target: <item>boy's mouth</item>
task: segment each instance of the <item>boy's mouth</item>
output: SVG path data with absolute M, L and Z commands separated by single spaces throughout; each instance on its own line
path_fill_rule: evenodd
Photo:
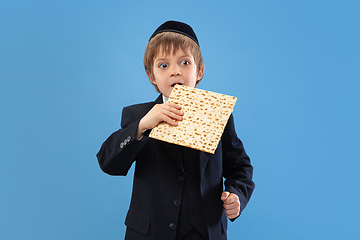
M 184 85 L 181 83 L 175 83 L 170 86 L 173 87 L 176 85 Z

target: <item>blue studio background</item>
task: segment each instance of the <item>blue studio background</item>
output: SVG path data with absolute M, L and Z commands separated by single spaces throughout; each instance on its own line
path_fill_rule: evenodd
M 249 204 L 240 218 L 229 226 L 229 239 L 261 240 L 266 239 L 360 239 L 359 221 L 360 209 L 360 157 L 359 98 L 360 83 L 360 0 L 250 1 L 90 1 L 0 0 L 0 108 L 1 112 L 0 137 L 0 240 L 6 240 L 123 239 L 125 229 L 124 222 L 130 199 L 133 169 L 127 177 L 112 177 L 101 172 L 95 156 L 103 141 L 119 127 L 122 107 L 132 104 L 154 100 L 157 94 L 147 79 L 142 62 L 145 47 L 152 32 L 164 21 L 172 19 L 189 23 L 197 33 L 205 61 L 205 76 L 198 88 L 239 97 L 234 112 L 236 128 L 255 167 L 254 178 L 256 189 Z

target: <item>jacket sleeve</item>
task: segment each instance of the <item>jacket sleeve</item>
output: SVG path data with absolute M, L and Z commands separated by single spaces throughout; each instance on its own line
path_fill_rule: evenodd
M 232 113 L 225 128 L 222 139 L 223 165 L 223 175 L 225 179 L 225 190 L 235 194 L 239 197 L 240 203 L 240 215 L 248 203 L 250 198 L 255 187 L 253 180 L 252 182 L 253 170 L 253 166 L 251 165 L 249 156 L 246 154 L 245 150 L 241 141 L 237 136 L 235 129 L 233 116 Z
M 145 144 L 147 140 L 146 138 L 142 140 L 137 140 L 136 137 L 138 125 L 141 118 L 140 116 L 133 117 L 131 111 L 129 107 L 124 107 L 122 114 L 121 125 L 121 129 L 111 134 L 102 145 L 98 153 L 97 154 L 97 158 L 101 169 L 106 173 L 110 175 L 120 175 L 125 176 L 130 168 L 132 164 L 135 160 L 137 154 L 142 148 Z

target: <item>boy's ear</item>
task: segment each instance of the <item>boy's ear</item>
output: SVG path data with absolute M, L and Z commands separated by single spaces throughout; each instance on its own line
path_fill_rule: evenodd
M 197 82 L 199 80 L 203 77 L 204 73 L 205 66 L 203 65 L 199 73 L 198 74 Z
M 151 83 L 156 85 L 156 82 L 152 77 L 148 70 L 147 69 L 146 73 Z

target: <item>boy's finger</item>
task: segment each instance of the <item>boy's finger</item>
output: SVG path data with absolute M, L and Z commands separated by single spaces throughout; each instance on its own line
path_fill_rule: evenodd
M 168 116 L 164 115 L 162 119 L 162 121 L 174 126 L 177 126 L 178 125 L 177 121 L 172 118 Z
M 166 112 L 173 113 L 177 115 L 183 116 L 181 115 L 185 114 L 180 110 L 181 108 L 180 109 L 172 107 L 173 106 L 167 106 L 163 108 L 163 113 L 166 114 Z
M 181 106 L 177 104 L 171 103 L 167 102 L 169 103 L 165 103 L 164 105 L 168 105 L 169 106 L 180 110 L 181 108 Z
M 240 202 L 235 201 L 235 202 L 229 204 L 225 203 L 224 202 L 223 206 L 225 210 L 230 210 L 239 209 L 240 207 Z
M 234 194 L 230 194 L 226 200 L 226 204 L 231 204 L 237 201 L 237 196 Z
M 239 215 L 235 213 L 236 214 L 229 214 L 231 215 L 227 214 L 227 216 L 229 219 L 233 219 L 237 217 Z
M 230 194 L 230 192 L 226 191 L 224 191 L 221 196 L 221 199 L 224 203 L 226 201 Z
M 179 112 L 165 111 L 164 114 L 165 115 L 173 120 L 177 120 L 179 121 L 183 119 L 182 114 L 177 113 Z

